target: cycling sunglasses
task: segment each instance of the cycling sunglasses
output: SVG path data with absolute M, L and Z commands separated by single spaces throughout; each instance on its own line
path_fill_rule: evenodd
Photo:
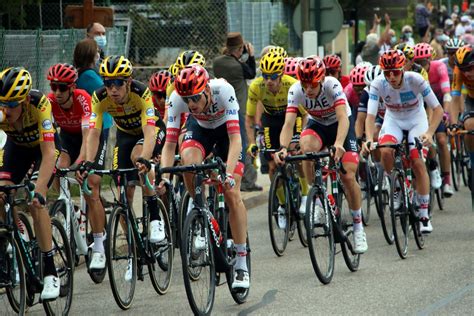
M 0 102 L 0 107 L 15 108 L 19 106 L 20 102 L 18 101 L 11 101 L 9 102 Z
M 50 83 L 51 90 L 54 92 L 56 92 L 58 89 L 61 92 L 66 92 L 70 87 L 70 85 L 63 83 Z
M 181 97 L 186 104 L 189 104 L 190 101 L 194 101 L 192 102 L 196 103 L 200 100 L 202 95 L 204 91 L 200 93 L 195 95 L 189 96 L 183 96 Z
M 403 74 L 403 69 L 401 68 L 399 69 L 388 69 L 383 71 L 384 76 L 386 77 L 390 77 L 392 75 L 396 77 L 397 76 L 399 76 L 402 72 Z
M 271 79 L 273 81 L 277 79 L 281 75 L 278 73 L 268 74 L 262 73 L 263 80 L 264 79 L 266 80 Z
M 318 81 L 312 81 L 308 82 L 304 81 L 301 81 L 301 85 L 303 88 L 305 90 L 309 88 L 317 88 L 320 82 Z
M 159 99 L 165 99 L 166 97 L 166 92 L 157 91 L 153 91 L 155 92 L 152 92 L 153 96 L 157 97 Z
M 113 86 L 115 86 L 119 88 L 123 86 L 126 82 L 126 79 L 105 79 L 104 82 L 105 87 L 110 88 Z

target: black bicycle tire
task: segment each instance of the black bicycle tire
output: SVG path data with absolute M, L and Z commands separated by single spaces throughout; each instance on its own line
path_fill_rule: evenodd
M 20 277 L 18 286 L 20 286 L 20 296 L 18 300 L 12 292 L 12 287 L 6 287 L 6 292 L 10 305 L 15 313 L 20 315 L 24 315 L 28 308 L 27 301 L 27 293 L 26 286 L 27 282 L 26 277 L 26 272 L 24 264 L 24 260 L 20 250 L 20 248 L 16 239 L 11 236 L 8 241 L 12 246 L 12 251 L 14 250 L 17 260 L 18 273 Z M 7 253 L 5 251 L 4 255 Z M 11 274 L 13 275 L 13 271 Z M 10 262 L 10 260 L 7 261 Z
M 406 259 L 408 254 L 409 213 L 406 206 L 404 201 L 406 201 L 405 194 L 405 185 L 404 178 L 398 170 L 393 170 L 391 176 L 391 181 L 390 206 L 390 212 L 392 220 L 393 233 L 394 237 L 394 242 L 396 246 L 397 252 L 402 259 Z M 396 189 L 396 181 L 399 181 L 400 186 L 399 190 L 401 195 L 401 206 L 399 210 L 395 210 L 394 205 L 394 194 Z M 400 225 L 405 225 L 405 230 L 402 226 L 397 228 L 397 217 L 400 218 Z M 402 245 L 402 239 L 403 237 L 403 248 Z
M 354 233 L 353 228 L 352 214 L 350 214 L 350 210 L 343 207 L 343 202 L 346 198 L 342 185 L 338 184 L 337 202 L 337 206 L 339 210 L 339 217 L 336 224 L 340 225 L 340 229 L 344 234 L 346 238 L 340 244 L 345 264 L 350 271 L 353 272 L 357 271 L 360 263 L 360 254 L 351 252 L 350 249 L 354 247 L 352 243 L 352 237 Z M 350 218 L 350 220 L 346 221 L 346 217 Z M 350 246 L 346 245 L 350 243 Z
M 286 225 L 282 240 L 281 241 L 281 245 L 278 245 L 273 227 L 278 230 L 282 230 L 278 226 L 278 216 L 277 211 L 279 203 L 275 204 L 275 200 L 278 201 L 276 192 L 279 181 L 277 180 L 281 179 L 283 183 L 286 198 L 288 196 L 289 192 L 287 184 L 285 180 L 285 176 L 280 172 L 276 172 L 273 176 L 270 187 L 269 195 L 268 212 L 268 224 L 270 236 L 272 247 L 275 253 L 279 257 L 283 255 L 288 243 L 288 239 L 290 224 L 290 202 L 288 198 L 285 199 L 285 205 Z M 275 225 L 272 224 L 275 222 Z
M 372 185 L 372 178 L 371 169 L 368 162 L 366 161 L 365 165 L 366 179 L 366 181 L 365 179 L 366 185 L 365 190 L 361 190 L 361 194 L 365 191 L 365 197 L 362 201 L 362 206 L 361 210 L 362 216 L 362 221 L 364 226 L 368 226 L 370 221 L 371 202 L 372 194 L 372 189 L 371 191 Z M 365 207 L 364 209 L 364 205 L 365 203 Z
M 451 174 L 453 186 L 455 190 L 455 191 L 459 191 L 459 182 L 458 184 L 459 179 L 457 173 L 457 156 L 454 152 L 456 151 L 456 148 L 452 148 L 450 149 L 451 167 Z

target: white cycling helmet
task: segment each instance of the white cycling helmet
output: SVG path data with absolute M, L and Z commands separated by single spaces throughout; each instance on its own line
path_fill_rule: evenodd
M 364 81 L 367 86 L 369 86 L 374 79 L 381 74 L 382 74 L 382 70 L 379 65 L 373 65 L 365 72 L 364 77 Z

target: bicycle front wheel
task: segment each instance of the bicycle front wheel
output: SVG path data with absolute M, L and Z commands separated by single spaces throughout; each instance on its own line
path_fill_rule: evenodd
M 206 216 L 197 209 L 193 209 L 187 216 L 183 227 L 182 242 L 180 249 L 181 253 L 183 277 L 188 301 L 192 310 L 195 315 L 210 315 L 214 303 L 216 283 L 216 276 L 215 265 L 210 233 Z
M 60 292 L 59 296 L 56 300 L 43 302 L 44 309 L 48 315 L 68 315 L 71 306 L 73 293 L 73 277 L 75 262 L 72 255 L 68 238 L 62 223 L 57 218 L 52 218 L 51 221 L 54 256 L 54 262 L 58 277 L 60 280 Z
M 154 243 L 148 242 L 148 251 L 150 255 L 154 257 L 155 262 L 147 264 L 152 284 L 156 292 L 161 295 L 166 294 L 170 286 L 173 269 L 173 256 L 174 248 L 171 228 L 165 207 L 162 201 L 158 199 L 159 213 L 160 217 L 164 224 L 165 239 L 159 243 Z M 147 217 L 148 223 L 147 227 L 150 227 L 149 222 L 149 216 Z
M 5 247 L 0 255 L 4 260 L 5 266 L 0 269 L 6 269 L 0 273 L 5 273 L 6 278 L 5 279 L 9 284 L 6 288 L 7 297 L 11 306 L 15 313 L 22 315 L 27 311 L 27 307 L 26 274 L 23 260 L 18 243 L 14 238 L 9 238 L 4 240 L 4 244 L 0 246 Z
M 305 220 L 309 252 L 313 268 L 319 280 L 324 284 L 330 283 L 332 279 L 334 271 L 334 264 L 335 250 L 332 220 L 332 215 L 322 192 L 318 192 L 318 188 L 312 187 L 308 195 Z
M 281 172 L 275 173 L 271 182 L 270 190 L 269 194 L 268 215 L 269 230 L 271 242 L 274 251 L 277 256 L 281 256 L 283 255 L 287 245 L 289 237 L 290 225 L 290 208 L 291 206 L 288 186 L 286 182 L 285 177 Z
M 360 260 L 360 254 L 354 252 L 353 235 L 353 220 L 344 191 L 342 185 L 339 184 L 338 192 L 337 197 L 337 205 L 339 209 L 340 215 L 338 219 L 337 225 L 339 225 L 346 239 L 341 241 L 341 248 L 346 265 L 351 272 L 357 271 L 359 266 Z
M 120 206 L 116 206 L 111 213 L 107 230 L 106 249 L 107 265 L 110 284 L 114 298 L 117 304 L 121 309 L 126 310 L 130 308 L 133 302 L 137 276 L 137 265 L 136 244 L 130 223 L 125 209 Z
M 409 225 L 410 225 L 408 204 L 406 206 L 404 201 L 408 200 L 405 196 L 405 183 L 404 176 L 397 170 L 393 170 L 391 177 L 391 183 L 390 208 L 394 238 L 398 254 L 403 259 L 407 258 L 408 250 L 408 243 Z M 396 199 L 399 199 L 400 203 L 400 207 L 396 208 L 397 204 Z

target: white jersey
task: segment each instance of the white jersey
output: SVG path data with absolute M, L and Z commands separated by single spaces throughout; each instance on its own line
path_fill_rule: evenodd
M 328 126 L 337 123 L 336 111 L 336 107 L 341 106 L 345 106 L 348 117 L 351 115 L 351 110 L 346 97 L 343 91 L 342 86 L 336 78 L 330 76 L 326 76 L 322 84 L 320 94 L 314 99 L 309 99 L 304 91 L 300 81 L 297 82 L 292 85 L 288 93 L 288 103 L 287 112 L 292 113 L 298 113 L 298 106 L 301 105 L 308 111 L 309 118 L 323 125 Z
M 208 82 L 211 90 L 211 98 L 209 107 L 205 112 L 197 114 L 190 113 L 196 120 L 199 125 L 206 129 L 215 129 L 224 124 L 227 124 L 227 129 L 229 134 L 240 133 L 239 120 L 239 105 L 236 97 L 234 88 L 229 83 L 223 79 L 213 79 Z M 190 112 L 188 106 L 178 94 L 174 90 L 169 98 L 168 109 L 167 136 L 167 141 L 176 142 L 180 131 L 181 123 L 181 114 Z
M 389 116 L 394 119 L 403 120 L 413 119 L 413 116 L 418 117 L 418 112 L 425 112 L 423 99 L 429 107 L 434 108 L 440 105 L 428 82 L 424 80 L 420 74 L 410 71 L 406 71 L 403 76 L 402 86 L 398 89 L 393 88 L 383 75 L 375 78 L 370 87 L 368 107 L 367 113 L 375 116 L 379 108 L 379 99 L 382 99 L 386 109 L 386 117 Z

